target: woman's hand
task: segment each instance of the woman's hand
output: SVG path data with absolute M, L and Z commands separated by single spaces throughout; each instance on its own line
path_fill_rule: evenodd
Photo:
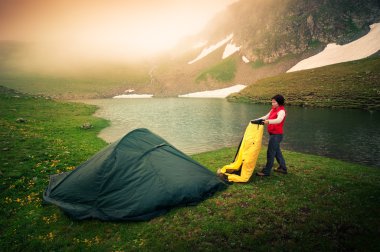
M 269 123 L 268 119 L 267 121 L 266 119 L 264 122 L 265 125 L 268 125 Z

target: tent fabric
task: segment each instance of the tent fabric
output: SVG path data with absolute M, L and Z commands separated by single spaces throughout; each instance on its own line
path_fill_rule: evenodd
M 227 185 L 223 182 L 212 172 L 194 160 L 171 145 L 163 139 L 146 129 L 136 129 L 126 135 L 118 141 L 106 147 L 74 170 L 70 172 L 50 176 L 50 183 L 43 196 L 44 200 L 59 206 L 62 210 L 75 219 L 97 218 L 103 220 L 148 220 L 163 213 L 176 206 L 196 203 L 220 190 L 225 189 Z
M 250 122 L 245 131 L 243 138 L 239 147 L 233 163 L 226 165 L 217 171 L 219 174 L 223 174 L 227 177 L 229 182 L 247 182 L 252 175 L 256 165 L 257 159 L 261 149 L 264 127 L 261 123 L 257 124 L 254 122 Z M 236 174 L 235 173 L 239 172 L 240 172 L 240 175 Z

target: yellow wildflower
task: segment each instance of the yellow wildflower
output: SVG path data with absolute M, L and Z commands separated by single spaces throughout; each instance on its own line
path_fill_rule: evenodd
M 54 237 L 54 235 L 51 231 L 48 235 L 48 237 L 51 241 Z

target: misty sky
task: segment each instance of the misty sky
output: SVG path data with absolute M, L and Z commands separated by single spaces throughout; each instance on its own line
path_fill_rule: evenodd
M 0 40 L 15 40 L 45 42 L 64 45 L 74 47 L 78 50 L 90 52 L 100 51 L 108 47 L 109 54 L 111 48 L 117 48 L 119 53 L 122 47 L 125 52 L 138 52 L 147 54 L 170 48 L 182 37 L 199 32 L 211 17 L 235 0 L 193 0 L 189 1 L 183 0 L 0 0 Z

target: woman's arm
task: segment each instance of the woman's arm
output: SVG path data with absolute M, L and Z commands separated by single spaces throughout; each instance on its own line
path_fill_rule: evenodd
M 256 120 L 261 120 L 259 119 L 266 120 L 269 118 L 270 111 L 268 114 L 262 117 L 255 119 Z
M 268 124 L 278 124 L 282 122 L 285 117 L 285 112 L 284 110 L 280 110 L 278 113 L 277 118 L 275 119 L 271 119 L 269 120 L 265 119 Z M 268 116 L 269 118 L 269 113 Z

